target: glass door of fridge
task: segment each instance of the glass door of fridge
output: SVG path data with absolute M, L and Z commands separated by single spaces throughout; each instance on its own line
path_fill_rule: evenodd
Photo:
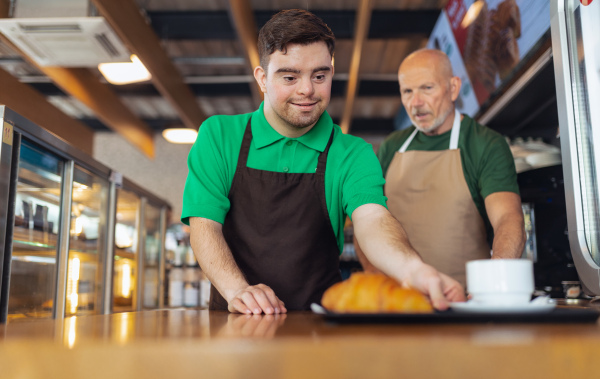
M 119 187 L 117 191 L 115 233 L 114 261 L 113 276 L 113 312 L 131 311 L 136 310 L 136 304 L 138 293 L 136 286 L 139 250 L 139 243 L 141 200 L 139 196 L 135 193 Z
M 74 169 L 72 194 L 71 217 L 70 225 L 65 307 L 65 315 L 98 314 L 102 312 L 102 301 L 104 289 L 103 280 L 106 251 L 109 181 L 77 165 Z
M 555 0 L 551 4 L 552 46 L 556 81 L 556 91 L 559 119 L 567 210 L 569 241 L 574 262 L 584 288 L 588 294 L 600 295 L 600 125 L 600 44 L 600 1 L 589 1 Z
M 8 302 L 8 320 L 25 317 L 38 318 L 52 318 L 54 311 L 57 287 L 57 268 L 59 245 L 59 223 L 64 169 L 65 163 L 59 157 L 23 139 L 20 151 L 15 210 L 15 216 Z
M 143 308 L 156 308 L 160 306 L 159 302 L 160 296 L 161 281 L 160 276 L 161 271 L 160 266 L 162 259 L 162 252 L 164 223 L 162 217 L 162 208 L 153 205 L 145 201 L 144 212 L 144 231 L 145 237 L 144 242 L 143 273 Z

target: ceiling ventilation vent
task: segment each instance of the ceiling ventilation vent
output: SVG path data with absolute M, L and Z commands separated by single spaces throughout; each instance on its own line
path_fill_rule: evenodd
M 37 63 L 41 66 L 92 67 L 105 62 L 128 62 L 130 53 L 107 23 L 103 17 L 70 17 L 68 18 L 16 18 L 0 19 L 0 31 L 18 47 Z

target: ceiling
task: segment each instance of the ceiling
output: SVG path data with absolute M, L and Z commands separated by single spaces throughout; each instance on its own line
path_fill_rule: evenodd
M 299 8 L 307 9 L 319 16 L 330 26 L 336 36 L 335 69 L 332 96 L 328 111 L 332 117 L 346 132 L 363 136 L 384 136 L 393 130 L 395 117 L 401 106 L 396 75 L 400 62 L 411 52 L 424 46 L 446 0 L 332 0 L 324 1 L 300 0 L 92 0 L 92 10 L 103 16 L 130 51 L 137 54 L 154 76 L 150 82 L 118 86 L 107 84 L 96 68 L 40 67 L 5 38 L 0 38 L 0 87 L 11 90 L 11 95 L 0 94 L 0 102 L 67 139 L 84 150 L 90 151 L 89 142 L 94 131 L 105 130 L 117 132 L 148 156 L 153 157 L 153 134 L 167 127 L 182 127 L 197 128 L 206 117 L 217 114 L 234 114 L 254 111 L 262 99 L 251 73 L 257 61 L 255 41 L 258 30 L 273 14 L 282 9 Z M 0 17 L 11 16 L 21 0 L 0 0 Z M 66 0 L 52 0 L 60 5 Z

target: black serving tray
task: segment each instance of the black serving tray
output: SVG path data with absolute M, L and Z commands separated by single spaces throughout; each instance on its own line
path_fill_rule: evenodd
M 562 308 L 558 307 L 549 311 L 537 313 L 523 312 L 525 313 L 471 313 L 459 312 L 451 310 L 443 311 L 435 311 L 434 313 L 426 314 L 382 313 L 375 314 L 363 313 L 341 313 L 331 312 L 323 309 L 314 313 L 321 314 L 326 321 L 336 323 L 367 323 L 371 324 L 378 323 L 419 324 L 470 323 L 558 323 L 562 324 L 567 323 L 593 323 L 597 321 L 600 316 L 600 311 L 589 308 Z

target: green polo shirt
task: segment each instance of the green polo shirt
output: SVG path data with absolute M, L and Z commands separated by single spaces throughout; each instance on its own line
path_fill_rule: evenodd
M 493 237 L 493 231 L 486 212 L 484 200 L 490 194 L 503 191 L 513 192 L 519 194 L 514 159 L 506 140 L 498 133 L 478 123 L 471 118 L 465 115 L 461 123 L 458 145 L 460 152 L 464 176 L 474 202 L 485 223 L 489 239 Z M 385 177 L 394 155 L 416 128 L 412 125 L 410 128 L 392 133 L 381 145 L 377 153 Z M 407 151 L 413 150 L 434 151 L 449 149 L 450 131 L 440 135 L 428 136 L 419 131 L 409 145 Z
M 344 235 L 343 231 L 346 215 L 350 216 L 355 209 L 364 204 L 373 203 L 386 206 L 386 199 L 383 193 L 384 181 L 379 163 L 371 146 L 360 138 L 342 133 L 340 127 L 334 124 L 328 113 L 324 112 L 314 127 L 306 134 L 298 138 L 288 138 L 281 135 L 272 128 L 265 118 L 262 103 L 258 110 L 252 113 L 230 116 L 212 116 L 205 121 L 200 128 L 198 137 L 188 156 L 188 165 L 189 171 L 184 190 L 181 221 L 189 225 L 189 217 L 202 217 L 223 223 L 231 205 L 228 196 L 236 168 L 244 132 L 250 116 L 253 138 L 249 152 L 247 167 L 268 171 L 294 173 L 315 173 L 319 154 L 325 150 L 332 130 L 334 131 L 334 138 L 328 154 L 325 176 L 325 197 L 332 226 L 341 252 L 344 244 Z

